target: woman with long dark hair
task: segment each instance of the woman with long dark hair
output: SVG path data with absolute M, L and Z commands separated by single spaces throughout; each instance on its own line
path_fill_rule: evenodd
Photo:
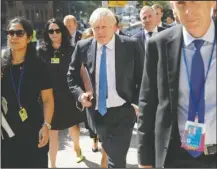
M 67 29 L 64 25 L 62 21 L 53 18 L 48 21 L 45 26 L 44 31 L 44 44 L 39 48 L 39 53 L 45 63 L 47 63 L 49 68 L 52 79 L 54 96 L 55 104 L 54 117 L 52 121 L 52 128 L 50 134 L 50 155 L 51 167 L 56 167 L 55 162 L 56 164 L 56 156 L 58 149 L 59 145 L 58 136 L 58 130 L 61 130 L 69 128 L 69 133 L 73 139 L 74 145 L 74 149 L 76 153 L 77 158 L 76 159 L 77 163 L 83 161 L 84 157 L 82 154 L 79 142 L 80 131 L 79 124 L 84 121 L 84 114 L 78 111 L 76 107 L 76 102 L 70 92 L 69 89 L 66 76 L 71 58 L 74 48 L 71 44 L 70 39 L 71 41 L 71 35 Z
M 48 168 L 48 158 L 47 154 L 48 150 L 49 130 L 51 127 L 50 125 L 54 109 L 54 104 L 52 87 L 50 81 L 49 73 L 45 64 L 37 57 L 36 50 L 32 44 L 31 39 L 33 31 L 31 24 L 23 18 L 17 17 L 9 22 L 7 29 L 8 49 L 2 54 L 1 65 L 2 74 L 1 78 L 2 88 L 2 98 L 1 98 L 3 110 L 1 113 L 5 123 L 7 123 L 7 127 L 11 129 L 11 135 L 2 127 L 1 163 L 2 163 L 1 167 L 6 168 Z M 43 108 L 43 110 L 39 101 L 39 97 L 41 97 Z

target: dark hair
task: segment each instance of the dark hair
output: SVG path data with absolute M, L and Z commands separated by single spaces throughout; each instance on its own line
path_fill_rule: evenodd
M 116 22 L 117 27 L 119 24 L 119 18 L 116 14 L 115 16 Z
M 175 20 L 174 16 L 172 15 L 168 15 L 166 18 L 170 17 L 171 19 Z
M 33 33 L 33 29 L 32 26 L 28 20 L 27 20 L 23 17 L 15 17 L 14 19 L 10 20 L 7 26 L 7 30 L 9 30 L 12 24 L 21 24 L 23 28 L 26 33 L 28 38 L 30 38 L 31 37 Z M 8 48 L 2 53 L 2 57 L 1 68 L 2 72 L 4 71 L 5 67 L 6 67 L 11 63 L 11 59 L 12 53 L 10 49 Z M 36 49 L 32 43 L 33 42 L 29 42 L 27 45 L 26 56 L 25 60 L 28 60 L 32 58 L 36 58 Z M 30 54 L 31 56 L 31 57 L 29 56 Z
M 52 46 L 52 42 L 48 34 L 48 31 L 50 24 L 54 23 L 58 25 L 60 30 L 62 34 L 62 40 L 61 47 L 67 47 L 71 45 L 71 37 L 70 33 L 66 27 L 63 22 L 55 18 L 53 18 L 49 20 L 48 21 L 45 25 L 44 32 L 44 41 L 46 48 L 50 49 L 54 48 Z

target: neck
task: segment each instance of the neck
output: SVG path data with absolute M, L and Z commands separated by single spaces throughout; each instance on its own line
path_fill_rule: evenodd
M 52 44 L 52 47 L 55 49 L 59 49 L 61 45 L 61 43 L 60 42 L 56 42 Z
M 155 27 L 151 28 L 147 28 L 149 29 L 143 28 L 148 32 L 153 32 L 155 28 Z
M 22 63 L 25 59 L 26 52 L 26 48 L 25 48 L 21 50 L 12 50 L 12 64 L 17 64 Z
M 203 37 L 205 35 L 209 28 L 211 23 L 211 17 L 208 22 L 203 24 L 203 25 L 200 26 L 202 27 L 197 27 L 199 28 L 193 30 L 190 32 L 189 32 L 193 37 L 198 38 Z

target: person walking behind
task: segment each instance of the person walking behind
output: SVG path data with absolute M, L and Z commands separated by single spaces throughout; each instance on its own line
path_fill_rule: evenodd
M 76 161 L 78 163 L 80 162 L 85 158 L 83 157 L 79 142 L 80 132 L 79 123 L 84 122 L 84 114 L 81 114 L 76 108 L 76 102 L 73 98 L 70 92 L 68 87 L 66 75 L 71 58 L 72 52 L 73 54 L 74 48 L 70 43 L 71 35 L 67 29 L 64 25 L 62 21 L 53 18 L 48 21 L 45 26 L 44 31 L 44 41 L 43 45 L 39 48 L 39 54 L 44 62 L 48 65 L 50 74 L 52 79 L 53 87 L 55 108 L 54 112 L 54 116 L 52 122 L 52 128 L 50 132 L 50 155 L 51 167 L 56 167 L 56 157 L 59 145 L 58 136 L 58 131 L 69 128 L 69 133 L 73 140 L 74 144 L 74 150 L 76 153 L 77 158 Z
M 2 129 L 1 156 L 1 168 L 48 168 L 48 158 L 47 154 L 48 150 L 49 130 L 51 127 L 50 125 L 54 110 L 54 106 L 53 93 L 48 70 L 45 64 L 37 57 L 37 53 L 31 41 L 33 29 L 30 23 L 25 19 L 20 17 L 16 17 L 9 22 L 7 29 L 8 47 L 1 56 L 1 70 L 2 75 L 1 79 L 2 89 L 2 106 L 4 110 L 3 113 L 4 125 L 6 121 L 8 126 L 11 130 L 11 134 L 8 135 L 6 130 Z M 43 109 L 38 101 L 39 95 L 41 97 Z

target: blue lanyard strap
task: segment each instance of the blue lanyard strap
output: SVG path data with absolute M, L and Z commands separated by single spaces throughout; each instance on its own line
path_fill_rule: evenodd
M 16 88 L 14 80 L 13 73 L 11 67 L 10 65 L 10 74 L 13 87 L 18 101 L 19 107 L 22 108 L 22 106 L 20 102 L 20 93 L 21 85 L 24 73 L 24 64 L 21 71 L 19 82 L 18 84 L 18 88 L 16 92 Z
M 199 95 L 199 99 L 197 104 L 196 101 L 196 100 L 193 93 L 193 89 L 192 84 L 191 82 L 189 73 L 188 68 L 186 56 L 186 53 L 184 47 L 184 40 L 183 43 L 183 49 L 182 47 L 183 51 L 184 59 L 186 70 L 188 81 L 188 83 L 190 91 L 190 97 L 195 108 L 196 112 L 196 116 L 198 116 L 198 111 L 202 96 L 203 93 L 205 89 L 205 84 L 207 79 L 211 64 L 213 56 L 214 49 L 216 42 L 216 38 L 214 38 L 213 46 L 212 47 L 211 54 L 208 65 L 207 71 L 206 73 L 204 82 L 202 86 L 201 91 Z

